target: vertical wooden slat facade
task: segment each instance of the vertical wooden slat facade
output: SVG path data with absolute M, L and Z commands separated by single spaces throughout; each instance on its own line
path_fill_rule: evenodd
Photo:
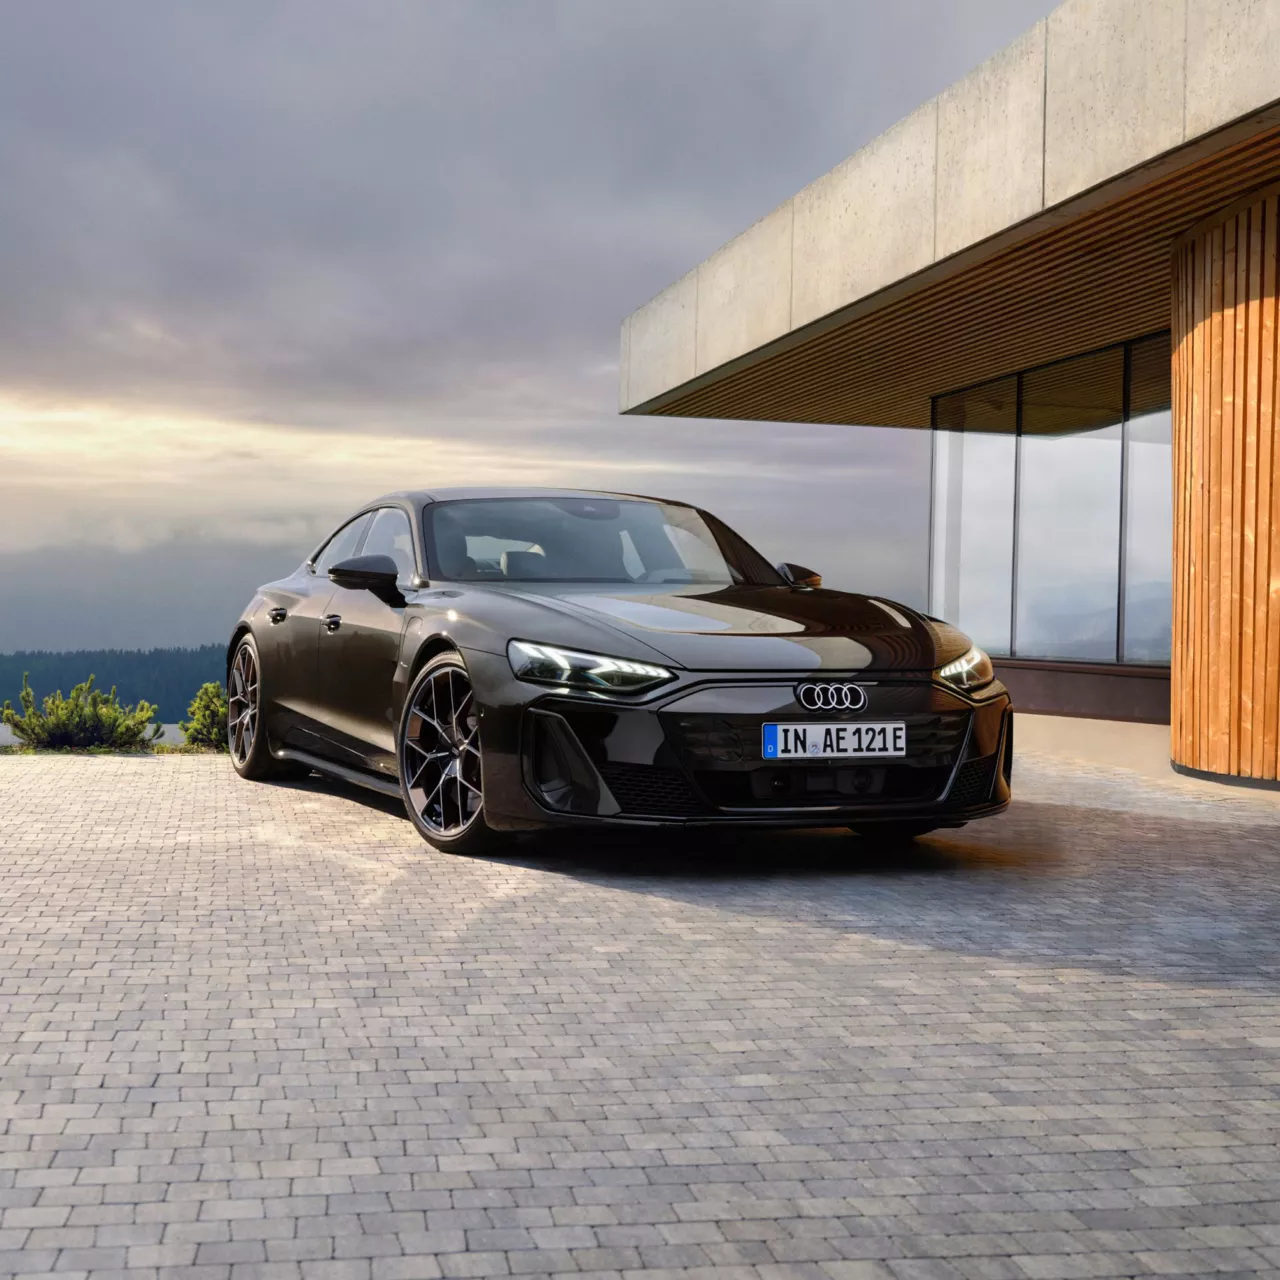
M 1210 773 L 1273 781 L 1280 777 L 1280 431 L 1277 427 L 1280 319 L 1277 314 L 1280 247 L 1280 189 L 1271 187 L 1188 231 L 1175 245 L 1173 269 L 1174 617 L 1171 719 L 1172 757 L 1177 765 Z

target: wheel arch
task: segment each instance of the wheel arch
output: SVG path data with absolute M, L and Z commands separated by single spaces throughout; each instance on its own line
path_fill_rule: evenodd
M 236 627 L 229 642 L 226 653 L 224 680 L 224 688 L 229 680 L 231 665 L 237 650 L 244 636 L 253 633 L 248 621 L 241 621 Z
M 420 645 L 411 663 L 407 685 L 411 686 L 424 666 L 439 654 L 448 652 L 461 653 L 458 645 L 449 637 L 437 634 L 429 637 Z

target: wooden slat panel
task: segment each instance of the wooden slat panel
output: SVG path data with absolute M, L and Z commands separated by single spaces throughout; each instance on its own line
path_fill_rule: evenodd
M 1255 549 L 1253 596 L 1253 636 L 1251 716 L 1266 717 L 1266 705 L 1269 583 L 1271 570 L 1270 540 L 1267 535 L 1273 481 L 1276 433 L 1268 428 L 1278 407 L 1275 395 L 1277 326 L 1277 278 L 1280 199 L 1272 197 L 1263 202 L 1263 217 L 1260 223 L 1261 251 L 1258 418 L 1257 427 L 1257 476 L 1253 538 Z M 1267 756 L 1265 738 L 1251 735 L 1251 756 L 1248 769 L 1250 776 L 1262 776 Z
M 1237 729 L 1240 748 L 1235 768 L 1248 770 L 1253 767 L 1252 736 L 1246 731 L 1253 718 L 1253 684 L 1256 554 L 1258 414 L 1261 323 L 1261 272 L 1262 210 L 1249 216 L 1247 311 L 1243 316 L 1246 351 L 1243 374 L 1244 394 L 1241 462 L 1238 474 L 1240 513 L 1239 621 L 1240 639 L 1238 650 L 1240 666 Z
M 1280 483 L 1277 429 L 1280 323 L 1277 295 L 1280 278 L 1280 197 L 1269 191 L 1182 239 L 1175 249 L 1173 271 L 1174 606 L 1171 741 L 1175 762 L 1215 773 L 1275 780 L 1280 772 Z
M 1280 175 L 1280 129 L 1273 129 L 1156 181 L 1104 207 L 1065 220 L 936 284 L 924 285 L 897 300 L 815 324 L 671 392 L 638 411 L 678 416 L 929 426 L 930 397 L 1085 351 L 1164 329 L 1169 325 L 1169 245 L 1190 224 Z
M 1255 706 L 1261 709 L 1262 736 L 1254 735 L 1254 757 L 1251 776 L 1275 779 L 1280 761 L 1277 733 L 1278 710 L 1276 692 L 1280 674 L 1280 600 L 1274 592 L 1273 579 L 1280 570 L 1280 521 L 1273 513 L 1273 505 L 1280 496 L 1280 436 L 1274 425 L 1280 406 L 1277 384 L 1280 372 L 1277 350 L 1280 337 L 1280 199 L 1274 196 L 1265 201 L 1263 264 L 1261 354 L 1262 380 L 1259 419 L 1260 461 L 1257 542 L 1259 549 L 1256 580 L 1255 647 Z
M 1191 326 L 1186 321 L 1187 292 L 1183 284 L 1186 269 L 1184 255 L 1177 255 L 1174 262 L 1171 314 L 1174 332 L 1180 336 L 1180 340 L 1171 339 L 1172 350 L 1171 369 L 1172 448 L 1175 460 L 1182 456 L 1184 427 L 1189 412 L 1186 388 L 1187 348 Z M 1172 639 L 1171 680 L 1178 684 L 1184 680 L 1183 667 L 1186 651 L 1185 641 L 1178 628 L 1187 615 L 1187 584 L 1184 576 L 1174 575 L 1172 586 L 1173 630 Z M 1185 539 L 1188 522 L 1182 485 L 1175 484 L 1173 496 L 1173 562 L 1185 564 L 1187 559 Z M 1180 754 L 1184 730 L 1183 707 L 1179 700 L 1171 699 L 1170 737 L 1170 757 Z M 1185 466 L 1175 465 L 1175 474 L 1185 474 Z
M 1212 231 L 1209 323 L 1211 327 L 1209 382 L 1209 456 L 1206 469 L 1208 508 L 1205 526 L 1207 543 L 1209 644 L 1205 646 L 1209 708 L 1225 705 L 1223 657 L 1228 655 L 1226 623 L 1223 613 L 1230 586 L 1225 580 L 1221 538 L 1217 534 L 1223 523 L 1224 486 L 1220 481 L 1224 468 L 1224 452 L 1230 448 L 1222 420 L 1230 413 L 1231 380 L 1227 373 L 1233 328 L 1228 322 L 1228 308 L 1234 313 L 1234 218 Z M 1210 716 L 1207 768 L 1215 772 L 1227 772 L 1224 716 Z M 1229 472 L 1229 452 L 1225 468 Z
M 1242 716 L 1243 643 L 1243 592 L 1244 518 L 1243 514 L 1247 421 L 1247 386 L 1250 368 L 1249 309 L 1256 294 L 1251 291 L 1253 210 L 1247 210 L 1238 217 L 1237 226 L 1235 337 L 1233 346 L 1235 355 L 1232 417 L 1230 511 L 1231 532 L 1230 553 L 1230 634 L 1231 648 L 1229 742 L 1228 771 L 1239 773 L 1243 737 Z

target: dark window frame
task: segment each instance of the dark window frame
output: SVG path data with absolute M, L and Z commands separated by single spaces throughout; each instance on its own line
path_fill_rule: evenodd
M 411 570 L 401 580 L 409 583 L 422 576 L 421 564 L 417 545 L 418 541 L 414 531 L 415 521 L 411 511 L 398 504 L 384 504 L 369 509 L 362 514 L 372 517 L 359 542 L 356 554 L 363 554 L 368 538 L 379 515 L 386 511 L 397 511 L 404 519 L 410 535 L 410 544 L 413 563 Z
M 1114 665 L 1136 665 L 1157 669 L 1168 666 L 1167 662 L 1130 662 L 1125 659 L 1125 597 L 1127 582 L 1126 552 L 1129 529 L 1129 496 L 1128 475 L 1130 459 L 1133 362 L 1133 349 L 1143 344 L 1171 336 L 1170 329 L 1163 329 L 1021 370 L 971 383 L 931 398 L 930 425 L 933 436 L 931 447 L 931 469 L 928 579 L 931 610 L 935 605 L 934 594 L 936 565 L 938 460 L 937 432 L 948 429 L 964 435 L 966 428 L 939 427 L 939 402 L 1016 377 L 1014 488 L 1012 530 L 1012 575 L 1010 595 L 1010 658 L 1037 661 L 1034 655 L 1019 654 L 1017 639 L 1019 536 L 1023 464 L 1024 410 L 1024 379 L 1029 375 L 1073 361 L 1119 349 L 1123 359 L 1121 429 L 1118 560 Z
M 367 535 L 371 520 L 372 510 L 364 510 L 341 523 L 320 545 L 312 554 L 306 562 L 309 571 L 314 575 L 319 576 L 316 566 L 327 549 L 347 528 L 363 520 L 367 522 L 353 545 L 352 556 L 358 555 Z

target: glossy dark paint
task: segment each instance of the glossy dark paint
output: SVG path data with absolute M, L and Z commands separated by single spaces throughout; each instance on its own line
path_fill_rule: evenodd
M 384 783 L 397 777 L 395 733 L 409 686 L 424 663 L 443 648 L 457 649 L 468 666 L 480 713 L 486 820 L 495 829 L 527 829 L 573 823 L 716 823 L 858 825 L 889 819 L 955 824 L 1002 810 L 1008 803 L 1013 719 L 1007 693 L 997 681 L 972 697 L 933 680 L 932 671 L 967 651 L 970 641 L 957 630 L 893 601 L 800 585 L 689 587 L 537 583 L 463 583 L 431 578 L 423 537 L 422 509 L 433 501 L 506 496 L 582 496 L 583 490 L 467 489 L 393 494 L 363 508 L 398 507 L 410 515 L 418 573 L 398 582 L 403 602 L 337 584 L 313 569 L 314 556 L 286 578 L 261 587 L 235 627 L 227 657 L 247 630 L 258 640 L 267 700 L 263 718 L 274 750 L 295 750 Z M 930 794 L 896 799 L 870 775 L 878 765 L 786 764 L 769 768 L 806 774 L 765 779 L 759 725 L 770 719 L 872 720 L 887 713 L 908 720 L 908 741 L 929 742 L 933 724 L 950 725 L 951 756 Z M 591 812 L 556 812 L 531 780 L 531 738 L 539 727 L 569 725 L 599 784 L 605 774 L 663 777 L 670 797 L 685 785 L 698 803 L 659 800 L 657 812 L 627 812 L 607 790 Z M 556 689 L 516 680 L 505 655 L 512 637 L 660 664 L 675 671 L 675 681 L 645 695 L 611 697 Z M 847 678 L 867 687 L 870 705 L 860 713 L 814 715 L 795 703 L 794 682 L 809 675 Z M 954 796 L 965 763 L 994 759 L 991 792 L 973 804 Z M 832 785 L 870 791 L 799 794 L 822 771 L 846 771 Z M 742 798 L 765 784 L 788 793 L 777 804 Z

